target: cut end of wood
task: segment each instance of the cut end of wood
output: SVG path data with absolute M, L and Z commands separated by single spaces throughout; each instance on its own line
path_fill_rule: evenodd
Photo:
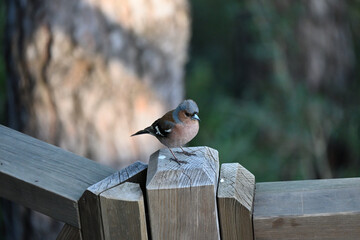
M 89 191 L 94 194 L 98 195 L 104 191 L 117 185 L 125 181 L 127 181 L 134 177 L 145 170 L 146 170 L 147 166 L 148 165 L 139 161 L 138 161 L 126 167 L 102 180 L 93 185 L 89 187 L 88 187 L 87 191 Z
M 222 164 L 218 189 L 218 193 L 217 194 L 218 198 L 233 198 L 237 200 L 240 204 L 251 212 L 252 210 L 253 202 L 255 187 L 255 176 L 250 172 L 238 163 L 226 163 Z
M 130 201 L 139 201 L 143 198 L 143 194 L 139 186 L 140 185 L 136 183 L 126 182 L 103 192 L 100 196 L 107 199 L 119 200 Z
M 151 155 L 149 163 L 146 188 L 149 189 L 163 189 L 181 187 L 187 187 L 209 185 L 216 185 L 214 181 L 217 181 L 217 175 L 219 168 L 218 152 L 212 148 L 206 147 L 193 147 L 184 149 L 186 151 L 191 154 L 184 154 L 180 148 L 176 148 L 172 149 L 179 161 L 187 162 L 179 164 L 174 161 L 171 152 L 167 149 L 162 149 Z
M 218 201 L 218 208 L 220 219 L 222 239 L 253 239 L 252 211 L 254 204 L 255 178 L 253 174 L 252 174 L 238 163 L 228 163 L 226 164 L 222 164 L 221 169 L 217 195 Z

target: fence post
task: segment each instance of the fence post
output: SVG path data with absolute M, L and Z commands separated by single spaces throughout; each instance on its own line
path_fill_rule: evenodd
M 159 150 L 150 157 L 146 184 L 148 205 L 150 218 L 151 234 L 153 239 L 220 239 L 220 233 L 217 214 L 216 192 L 218 180 L 219 166 L 218 153 L 216 150 L 206 147 L 187 148 L 186 150 L 195 155 L 187 156 L 178 149 L 173 150 L 180 161 L 187 161 L 188 163 L 180 165 L 174 161 L 169 160 L 173 157 L 168 149 Z
M 100 194 L 105 191 L 127 181 L 139 183 L 145 183 L 147 165 L 141 162 L 137 162 L 119 171 L 99 182 L 91 186 L 85 191 L 80 199 L 79 204 L 80 215 L 82 236 L 84 240 L 103 240 L 104 236 L 102 218 L 100 203 Z
M 104 224 L 104 235 L 106 240 L 118 240 L 122 239 L 127 240 L 133 239 L 140 240 L 147 240 L 148 238 L 146 224 L 144 201 L 143 194 L 139 184 L 126 182 L 108 190 L 100 194 L 101 207 L 103 224 Z
M 238 163 L 221 164 L 220 178 L 217 196 L 218 198 L 218 205 L 222 240 L 235 239 L 250 240 L 254 239 L 253 233 L 252 214 L 254 202 L 255 182 L 255 176 L 252 174 Z

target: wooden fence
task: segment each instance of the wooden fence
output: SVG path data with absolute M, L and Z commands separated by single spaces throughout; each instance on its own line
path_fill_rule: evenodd
M 195 155 L 189 157 L 179 153 L 176 155 L 189 163 L 180 165 L 170 159 L 171 155 L 167 149 L 163 149 L 153 154 L 150 158 L 149 165 L 137 162 L 119 171 L 104 166 L 0 125 L 0 196 L 40 212 L 65 223 L 57 239 L 92 239 L 96 240 L 111 239 L 301 239 L 360 239 L 360 178 L 255 183 L 255 177 L 238 163 L 222 164 L 220 170 L 218 154 L 216 150 L 206 147 L 189 148 Z

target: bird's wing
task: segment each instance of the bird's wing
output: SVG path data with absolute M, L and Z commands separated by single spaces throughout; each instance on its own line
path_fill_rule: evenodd
M 157 120 L 153 123 L 151 127 L 152 127 L 153 133 L 157 136 L 161 137 L 165 137 L 173 130 L 171 129 L 175 126 L 175 122 L 174 124 L 172 116 L 172 111 L 166 113 L 163 117 Z

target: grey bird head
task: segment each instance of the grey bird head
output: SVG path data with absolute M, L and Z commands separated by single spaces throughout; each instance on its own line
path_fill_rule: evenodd
M 190 114 L 194 114 L 195 112 L 195 114 L 199 112 L 199 109 L 197 105 L 193 100 L 189 99 L 188 100 L 184 100 L 181 104 L 180 102 L 179 106 L 176 108 L 180 110 L 178 111 L 184 110 Z
M 185 111 L 185 113 L 189 115 L 192 119 L 200 121 L 200 119 L 197 114 L 199 113 L 199 109 L 194 100 L 188 99 L 189 100 L 185 100 L 181 103 L 178 106 L 175 110 L 173 114 L 173 116 L 176 122 L 179 122 L 178 115 L 179 112 L 181 111 Z

